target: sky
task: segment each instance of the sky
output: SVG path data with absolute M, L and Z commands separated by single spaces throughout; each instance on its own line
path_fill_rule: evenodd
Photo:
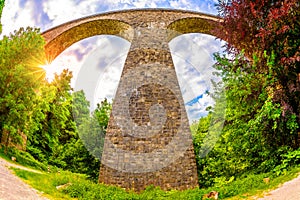
M 216 15 L 217 11 L 214 5 L 218 0 L 173 0 L 169 1 L 161 0 L 6 0 L 1 19 L 3 30 L 1 37 L 21 28 L 29 26 L 40 28 L 41 32 L 66 22 L 87 16 L 112 11 L 139 8 L 169 8 L 196 11 Z M 72 86 L 77 90 L 84 89 L 87 97 L 91 104 L 91 110 L 95 108 L 96 104 L 105 98 L 113 99 L 130 45 L 128 41 L 115 36 L 102 36 L 88 38 L 74 44 L 57 57 L 47 68 L 49 81 L 53 76 L 53 72 L 60 73 L 65 67 L 73 72 Z M 212 74 L 213 70 L 212 65 L 214 64 L 213 53 L 218 52 L 222 52 L 222 47 L 223 43 L 211 36 L 203 34 L 186 34 L 172 40 L 169 44 L 178 79 L 180 85 L 189 119 L 190 122 L 194 121 L 207 114 L 205 110 L 207 106 L 213 105 L 213 101 L 206 93 L 206 91 L 212 92 L 211 79 L 217 79 Z

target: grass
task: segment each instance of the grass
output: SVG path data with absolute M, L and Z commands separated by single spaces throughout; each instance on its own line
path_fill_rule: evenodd
M 229 199 L 233 200 L 238 199 L 250 199 L 254 196 L 262 197 L 264 193 L 265 193 L 278 187 L 285 182 L 286 182 L 295 178 L 300 175 L 300 166 L 292 168 L 284 174 L 277 176 L 273 173 L 269 173 L 254 175 L 253 174 L 249 175 L 245 178 L 234 181 L 230 184 L 225 187 L 224 190 L 226 190 L 226 198 L 224 199 Z M 270 178 L 270 183 L 266 183 L 262 180 L 265 178 Z
M 56 186 L 59 185 L 63 184 L 69 181 L 75 181 L 72 179 L 76 176 L 72 174 L 64 172 L 64 175 L 60 177 L 58 175 L 56 178 L 56 174 L 44 173 L 40 174 L 16 168 L 12 168 L 16 175 L 23 179 L 23 180 L 34 188 L 43 193 L 43 195 L 50 199 L 55 199 L 59 200 L 68 199 L 73 199 L 67 194 L 63 193 L 56 189 Z
M 47 169 L 46 165 L 34 159 L 32 155 L 27 152 L 21 151 L 19 151 L 13 148 L 8 148 L 7 154 L 4 154 L 4 146 L 3 148 L 0 144 L 0 157 L 1 157 L 9 162 L 16 164 L 16 163 L 26 167 L 32 168 L 37 170 L 41 170 L 43 171 L 47 170 Z M 12 162 L 11 157 L 15 157 L 16 158 L 16 162 Z
M 88 180 L 85 175 L 70 173 L 72 172 L 63 171 L 60 173 L 48 173 L 38 174 L 14 168 L 14 172 L 26 182 L 36 189 L 43 192 L 48 198 L 56 200 L 59 199 L 103 199 L 107 200 L 130 199 L 135 200 L 139 199 L 146 200 L 154 199 L 191 200 L 201 200 L 204 194 L 206 194 L 213 190 L 218 191 L 219 193 L 219 199 L 249 199 L 254 196 L 261 196 L 264 191 L 276 188 L 281 184 L 296 177 L 299 173 L 300 167 L 296 167 L 288 171 L 284 175 L 276 176 L 270 173 L 266 174 L 250 175 L 242 179 L 236 180 L 228 184 L 221 187 L 215 187 L 204 189 L 196 189 L 181 191 L 177 191 L 175 190 L 166 192 L 152 186 L 147 187 L 145 191 L 140 194 L 137 194 L 131 191 L 127 192 L 121 188 L 94 183 Z M 56 186 L 62 185 L 69 183 L 73 184 L 62 190 L 57 190 Z M 271 178 L 268 184 L 262 180 L 267 177 Z
M 279 176 L 274 173 L 256 174 L 250 174 L 243 178 L 235 180 L 225 185 L 210 188 L 179 191 L 174 190 L 166 192 L 152 186 L 149 186 L 145 191 L 140 194 L 137 194 L 131 191 L 127 192 L 120 188 L 91 182 L 85 175 L 73 173 L 66 171 L 56 172 L 58 171 L 55 167 L 51 167 L 51 173 L 43 172 L 45 173 L 40 174 L 19 169 L 13 168 L 14 172 L 26 182 L 34 188 L 43 192 L 46 197 L 56 200 L 61 199 L 125 199 L 160 199 L 201 200 L 203 196 L 211 191 L 219 191 L 219 199 L 229 199 L 233 200 L 240 199 L 250 199 L 254 196 L 263 196 L 264 192 L 274 189 L 283 183 L 292 179 L 298 176 L 300 171 L 300 166 L 289 169 Z M 25 152 L 21 153 L 19 152 L 9 151 L 7 156 L 3 152 L 3 148 L 0 148 L 0 156 L 10 162 L 11 162 L 11 156 L 15 156 L 18 163 L 28 167 L 41 170 L 46 171 L 46 166 L 43 164 L 38 162 L 29 154 Z M 68 182 L 73 184 L 63 190 L 57 190 L 56 186 L 67 184 Z M 266 183 L 262 180 L 265 178 L 270 178 L 270 182 Z

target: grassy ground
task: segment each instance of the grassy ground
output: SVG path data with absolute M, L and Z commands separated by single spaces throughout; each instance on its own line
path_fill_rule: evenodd
M 11 162 L 10 157 L 13 155 L 17 157 L 17 163 L 44 171 L 40 174 L 15 168 L 13 169 L 17 176 L 21 177 L 26 182 L 34 188 L 44 193 L 48 198 L 57 200 L 58 199 L 111 199 L 115 200 L 120 199 L 170 199 L 174 200 L 178 199 L 182 200 L 186 199 L 191 200 L 196 199 L 201 200 L 203 196 L 211 191 L 219 191 L 219 199 L 229 199 L 233 200 L 238 199 L 250 199 L 254 196 L 262 196 L 264 192 L 274 189 L 281 184 L 298 176 L 300 171 L 300 166 L 290 169 L 283 174 L 279 176 L 272 173 L 253 175 L 255 174 L 250 174 L 244 178 L 235 180 L 227 184 L 220 185 L 219 187 L 214 187 L 203 189 L 197 189 L 182 191 L 170 191 L 166 192 L 150 186 L 143 192 L 141 194 L 137 194 L 132 191 L 127 192 L 120 188 L 98 184 L 89 181 L 85 175 L 62 171 L 59 174 L 57 168 L 51 166 L 51 173 L 47 173 L 47 167 L 43 164 L 38 162 L 27 153 L 11 152 L 8 156 L 3 153 L 3 149 L 0 148 L 0 156 Z M 55 187 L 69 183 L 73 184 L 66 188 L 59 190 Z M 265 183 L 263 180 L 265 177 L 270 179 L 269 183 Z
M 246 178 L 235 181 L 225 187 L 229 191 L 233 191 L 233 195 L 230 197 L 224 198 L 227 199 L 233 200 L 246 199 L 252 199 L 255 197 L 263 197 L 263 195 L 270 191 L 275 189 L 282 185 L 282 184 L 295 178 L 300 175 L 300 167 L 294 167 L 279 176 L 276 175 L 271 173 L 266 174 L 250 175 Z M 262 180 L 265 178 L 269 178 L 271 182 L 267 183 L 266 183 Z
M 276 177 L 271 174 L 248 175 L 248 177 L 238 180 L 236 180 L 227 185 L 223 185 L 222 187 L 218 187 L 203 189 L 197 189 L 182 191 L 171 191 L 165 192 L 159 189 L 160 188 L 149 187 L 143 192 L 141 194 L 137 194 L 131 191 L 127 192 L 120 188 L 101 184 L 97 184 L 90 181 L 83 175 L 64 171 L 60 172 L 38 174 L 14 168 L 14 172 L 26 182 L 36 189 L 43 192 L 48 198 L 53 199 L 111 199 L 115 200 L 120 199 L 173 199 L 183 200 L 186 199 L 192 200 L 193 199 L 202 199 L 203 195 L 208 193 L 214 190 L 219 192 L 219 199 L 250 199 L 254 196 L 262 196 L 263 192 L 277 187 L 281 184 L 296 177 L 299 173 L 300 167 L 289 170 L 286 174 Z M 71 183 L 71 185 L 63 189 L 57 189 L 56 186 L 62 185 Z M 262 180 L 267 177 L 270 178 L 270 182 L 266 183 Z
M 38 170 L 47 170 L 47 166 L 44 164 L 36 160 L 27 152 L 21 151 L 11 148 L 8 149 L 7 154 L 4 153 L 4 147 L 0 145 L 0 157 L 1 157 L 9 162 L 12 162 L 11 157 L 15 157 L 18 164 L 19 164 L 26 167 L 32 168 Z M 14 163 L 16 164 L 17 163 L 13 162 Z

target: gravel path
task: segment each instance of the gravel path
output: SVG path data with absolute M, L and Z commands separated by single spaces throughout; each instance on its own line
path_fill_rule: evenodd
M 22 180 L 13 174 L 12 173 L 12 172 L 7 168 L 11 166 L 39 173 L 41 172 L 10 163 L 5 160 L 1 158 L 0 159 L 0 200 L 45 200 L 48 198 L 41 197 L 41 195 L 35 190 L 22 181 Z
M 285 183 L 281 186 L 275 190 L 271 191 L 265 195 L 265 197 L 258 199 L 261 200 L 300 200 L 300 174 L 298 177 L 292 180 Z

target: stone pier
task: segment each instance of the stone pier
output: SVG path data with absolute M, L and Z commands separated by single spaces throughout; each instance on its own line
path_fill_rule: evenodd
M 211 34 L 211 30 L 221 22 L 217 17 L 200 13 L 176 10 L 158 9 L 143 9 L 139 10 L 131 10 L 106 13 L 92 16 L 72 21 L 49 30 L 43 33 L 46 40 L 45 49 L 50 62 L 65 49 L 74 43 L 88 37 L 101 34 L 117 35 L 131 42 L 131 46 L 127 56 L 117 91 L 113 104 L 112 111 L 105 138 L 100 170 L 99 182 L 137 191 L 141 191 L 149 185 L 158 186 L 165 190 L 176 189 L 181 190 L 198 187 L 198 181 L 194 150 L 187 116 L 168 44 L 174 37 L 187 33 L 200 33 Z

